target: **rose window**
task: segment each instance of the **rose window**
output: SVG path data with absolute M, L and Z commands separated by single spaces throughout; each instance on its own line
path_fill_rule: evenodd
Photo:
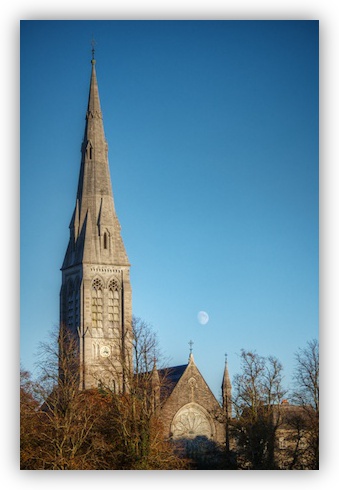
M 198 436 L 205 436 L 208 438 L 212 438 L 212 430 L 210 422 L 205 414 L 199 406 L 195 405 L 188 405 L 190 406 L 183 407 L 175 416 L 172 423 L 171 431 L 174 439 L 184 438 L 189 440 Z

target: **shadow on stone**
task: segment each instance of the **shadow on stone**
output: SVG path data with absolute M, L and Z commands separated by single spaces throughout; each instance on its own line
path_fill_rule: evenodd
M 225 451 L 225 447 L 209 439 L 205 436 L 198 436 L 192 439 L 184 439 L 186 438 L 178 439 L 173 441 L 176 453 L 181 457 L 189 460 L 190 469 L 201 470 L 232 470 L 236 469 L 236 459 L 232 451 Z

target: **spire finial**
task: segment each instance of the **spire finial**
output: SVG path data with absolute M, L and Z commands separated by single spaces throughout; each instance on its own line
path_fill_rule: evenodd
M 227 357 L 227 353 L 225 353 L 225 365 L 227 365 L 228 358 Z
M 95 47 L 97 43 L 96 42 L 94 38 L 94 36 L 92 36 L 91 47 L 92 45 L 92 61 L 91 59 L 92 64 L 95 64 Z
M 188 343 L 190 346 L 190 356 L 192 353 L 192 349 L 193 351 L 192 347 L 194 343 L 191 339 Z

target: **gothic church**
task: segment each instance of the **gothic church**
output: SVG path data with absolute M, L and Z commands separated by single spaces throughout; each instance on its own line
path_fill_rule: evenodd
M 68 328 L 79 340 L 80 388 L 84 390 L 97 387 L 103 379 L 116 393 L 128 392 L 127 371 L 131 372 L 133 363 L 132 296 L 130 277 L 130 265 L 121 235 L 119 222 L 115 209 L 108 160 L 108 148 L 105 136 L 96 75 L 94 54 L 91 61 L 92 66 L 85 129 L 82 145 L 80 171 L 75 206 L 69 227 L 70 231 L 69 241 L 62 267 L 62 284 L 60 294 L 60 323 Z M 218 402 L 199 371 L 190 352 L 188 364 L 157 370 L 155 365 L 152 374 L 152 383 L 156 396 L 155 403 L 164 425 L 165 436 L 175 439 L 202 436 L 219 443 L 226 442 L 225 424 L 221 422 L 223 415 L 231 417 L 231 386 L 226 362 L 222 386 L 223 407 Z M 162 378 L 167 377 L 166 390 L 162 388 Z

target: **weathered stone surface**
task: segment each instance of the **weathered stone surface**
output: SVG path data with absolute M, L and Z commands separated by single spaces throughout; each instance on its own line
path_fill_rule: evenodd
M 162 404 L 161 415 L 165 433 L 165 437 L 181 438 L 193 438 L 200 435 L 210 438 L 216 442 L 225 443 L 225 427 L 223 421 L 223 414 L 222 409 L 197 367 L 191 353 L 189 362 L 181 377 L 168 397 Z M 163 386 L 166 387 L 166 379 Z
M 104 132 L 95 67 L 95 60 L 92 60 L 92 69 L 88 104 L 78 187 L 75 208 L 70 225 L 70 237 L 62 268 L 62 283 L 60 299 L 60 321 L 68 326 L 79 338 L 81 372 L 80 386 L 84 389 L 96 386 L 105 379 L 106 383 L 110 377 L 110 382 L 116 390 L 123 390 L 124 382 L 123 369 L 130 367 L 132 360 L 132 295 L 129 270 L 130 266 L 120 231 L 120 225 L 115 209 L 108 160 L 108 148 Z

